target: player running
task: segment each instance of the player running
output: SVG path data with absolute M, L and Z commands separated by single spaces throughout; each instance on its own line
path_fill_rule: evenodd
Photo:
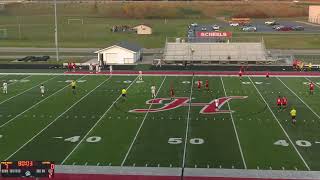
M 200 78 L 197 82 L 198 91 L 199 90 L 200 90 L 202 85 L 202 81 L 200 81 Z
M 139 71 L 138 79 L 139 81 L 143 81 L 142 75 L 142 71 Z
M 156 89 L 155 85 L 152 85 L 151 88 L 151 92 L 152 98 L 156 98 Z
M 209 90 L 209 81 L 207 79 L 205 82 L 205 86 L 206 90 L 210 91 Z
M 121 91 L 121 96 L 122 94 L 123 99 L 126 99 L 127 95 L 127 91 L 124 87 Z
M 286 110 L 288 102 L 287 98 L 284 96 L 282 98 L 282 107 L 284 111 Z
M 8 85 L 6 81 L 3 81 L 3 93 L 6 94 L 8 93 Z
M 311 82 L 309 84 L 309 91 L 310 95 L 313 95 L 314 91 L 314 84 L 315 83 Z
M 76 81 L 74 80 L 72 80 L 71 85 L 72 91 L 75 96 L 76 93 Z
M 41 84 L 40 88 L 41 96 L 43 97 L 45 92 L 45 88 L 43 84 Z
M 282 98 L 279 96 L 278 95 L 277 101 L 278 111 L 281 111 L 282 102 Z
M 175 97 L 175 95 L 173 87 L 171 85 L 170 90 L 170 95 L 172 101 Z
M 219 107 L 219 99 L 217 97 L 214 101 L 215 107 L 216 112 L 217 111 Z
M 294 108 L 293 106 L 292 109 L 290 112 L 291 117 L 293 125 L 294 124 L 295 126 L 296 122 L 296 115 L 297 113 L 295 109 Z
M 242 80 L 243 71 L 241 69 L 238 74 L 240 80 Z

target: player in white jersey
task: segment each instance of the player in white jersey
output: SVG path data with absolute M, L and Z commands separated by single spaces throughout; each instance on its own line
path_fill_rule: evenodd
M 139 71 L 138 79 L 139 81 L 143 81 L 142 75 L 142 71 Z
M 8 85 L 6 81 L 4 81 L 3 84 L 3 93 L 6 94 L 7 94 Z
M 151 87 L 151 90 L 152 98 L 155 98 L 156 96 L 156 88 L 153 84 Z
M 42 97 L 43 97 L 45 92 L 45 88 L 43 84 L 41 84 L 40 89 Z
M 218 110 L 219 106 L 219 101 L 217 97 L 214 101 L 216 110 Z

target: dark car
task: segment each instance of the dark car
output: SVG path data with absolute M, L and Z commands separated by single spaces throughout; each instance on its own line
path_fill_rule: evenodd
M 294 29 L 292 30 L 299 31 L 303 31 L 304 29 L 304 27 L 302 26 L 296 26 L 292 27 Z
M 36 57 L 34 56 L 26 56 L 26 57 L 18 59 L 16 60 L 19 61 L 30 61 Z
M 288 26 L 285 26 L 281 27 L 275 30 L 280 31 L 292 31 L 293 29 L 293 28 Z
M 18 59 L 16 60 L 19 61 L 29 62 L 40 61 L 46 61 L 50 59 L 50 56 L 42 56 L 38 57 L 34 56 L 26 56 L 26 57 Z

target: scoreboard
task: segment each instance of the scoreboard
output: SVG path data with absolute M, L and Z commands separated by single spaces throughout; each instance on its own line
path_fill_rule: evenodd
M 1 173 L 0 177 L 32 177 L 41 178 L 39 177 L 53 178 L 55 166 L 53 162 L 49 161 L 32 161 L 25 160 L 27 161 L 2 161 L 0 171 L 1 169 Z

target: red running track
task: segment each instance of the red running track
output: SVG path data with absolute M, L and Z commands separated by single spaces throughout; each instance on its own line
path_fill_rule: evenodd
M 228 75 L 233 76 L 238 76 L 238 72 L 234 71 L 143 71 L 143 74 L 148 75 L 199 75 L 213 75 L 217 76 L 221 75 L 228 76 Z M 320 76 L 320 72 L 306 72 L 288 71 L 284 71 L 282 72 L 269 72 L 270 77 L 271 76 Z M 243 73 L 244 77 L 245 75 L 256 76 L 266 76 L 267 71 L 248 71 Z M 65 74 L 105 74 L 109 76 L 110 72 L 101 72 L 97 73 L 95 72 L 91 73 L 87 71 L 79 71 L 75 72 L 65 72 Z M 137 71 L 115 71 L 111 74 L 118 75 L 130 75 L 139 74 L 139 72 Z

